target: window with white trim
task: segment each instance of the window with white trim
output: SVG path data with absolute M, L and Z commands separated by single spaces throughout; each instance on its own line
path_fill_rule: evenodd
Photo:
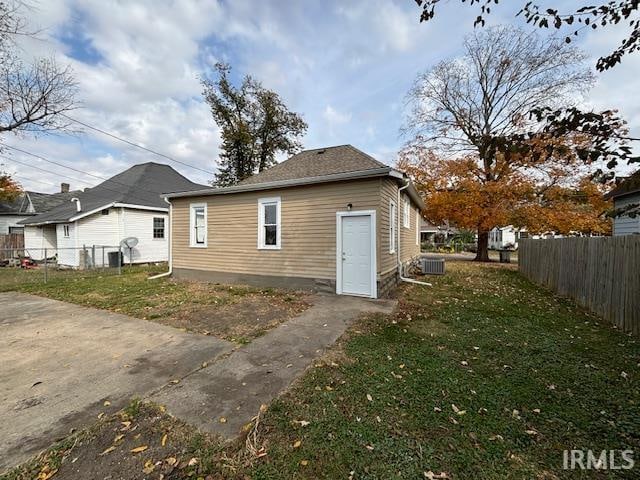
M 198 204 L 190 204 L 190 247 L 207 247 L 207 206 L 203 203 Z
M 69 238 L 70 236 L 70 228 L 68 224 L 64 224 L 66 225 L 63 225 L 63 237 L 65 238 Z
M 390 200 L 389 211 L 389 253 L 395 253 L 396 249 L 396 236 L 397 214 L 396 209 L 397 209 L 396 205 L 394 201 Z
M 153 239 L 165 239 L 165 218 L 161 217 L 153 217 Z
M 262 198 L 258 200 L 258 249 L 281 249 L 281 201 L 280 197 L 274 197 L 272 198 Z
M 410 228 L 410 203 L 408 199 L 404 197 L 403 202 L 403 224 L 404 228 Z

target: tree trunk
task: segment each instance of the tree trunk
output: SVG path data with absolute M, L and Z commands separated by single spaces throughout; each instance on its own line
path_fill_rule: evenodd
M 476 256 L 474 260 L 482 262 L 489 262 L 490 261 L 488 253 L 488 249 L 489 231 L 478 231 L 478 240 L 477 251 Z

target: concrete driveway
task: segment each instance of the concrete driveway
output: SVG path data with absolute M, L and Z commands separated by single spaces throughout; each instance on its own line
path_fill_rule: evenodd
M 181 378 L 200 367 L 205 362 L 211 362 L 234 347 L 231 343 L 211 337 L 187 333 L 172 328 L 122 315 L 15 292 L 0 293 L 0 473 L 21 462 L 65 436 L 73 429 L 82 427 L 94 421 L 103 412 L 107 414 L 120 410 L 134 396 L 147 396 L 172 380 Z

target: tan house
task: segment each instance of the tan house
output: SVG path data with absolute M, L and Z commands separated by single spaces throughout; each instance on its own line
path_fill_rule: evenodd
M 170 204 L 170 269 L 176 277 L 221 282 L 314 289 L 374 298 L 386 295 L 399 280 L 399 264 L 405 264 L 420 254 L 419 239 L 420 210 L 424 204 L 405 174 L 379 162 L 351 145 L 346 145 L 305 151 L 232 187 L 165 194 Z

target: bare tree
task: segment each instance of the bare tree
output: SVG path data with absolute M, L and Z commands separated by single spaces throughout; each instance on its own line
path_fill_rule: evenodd
M 593 82 L 593 77 L 583 65 L 585 57 L 580 51 L 560 40 L 540 37 L 534 33 L 503 26 L 479 31 L 465 39 L 463 56 L 442 62 L 419 76 L 408 96 L 410 111 L 404 130 L 405 134 L 411 137 L 410 145 L 431 148 L 445 155 L 457 154 L 472 155 L 478 162 L 476 173 L 482 182 L 489 183 L 520 168 L 531 168 L 531 151 L 526 155 L 510 155 L 511 146 L 503 148 L 509 139 L 520 138 L 523 142 L 534 137 L 530 132 L 544 130 L 543 122 L 529 114 L 533 110 L 570 107 Z M 488 229 L 479 227 L 478 260 L 487 260 Z M 553 142 L 545 141 L 545 147 L 552 146 Z
M 32 64 L 26 64 L 20 57 L 16 39 L 20 35 L 32 36 L 36 33 L 27 29 L 24 12 L 27 7 L 24 3 L 17 1 L 0 2 L 0 134 L 6 132 L 27 132 L 36 134 L 56 130 L 63 130 L 69 128 L 69 122 L 64 114 L 76 108 L 75 98 L 77 87 L 70 66 L 60 67 L 53 58 L 43 58 L 34 60 Z

